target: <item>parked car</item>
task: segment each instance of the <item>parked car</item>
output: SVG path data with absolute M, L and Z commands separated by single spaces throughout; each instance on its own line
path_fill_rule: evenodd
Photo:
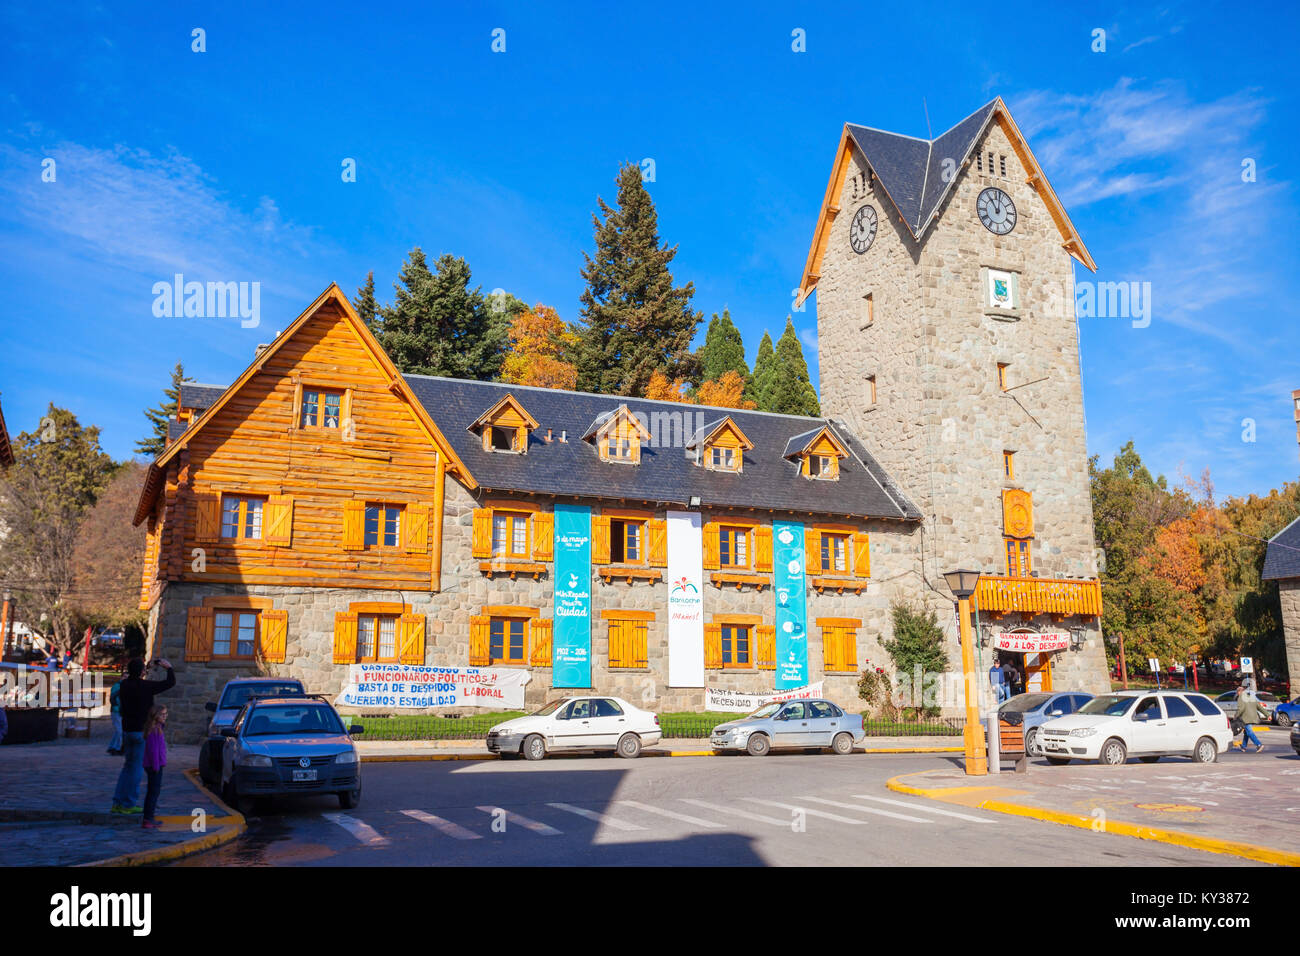
M 534 714 L 506 721 L 490 728 L 486 740 L 487 750 L 503 756 L 521 755 L 530 760 L 540 760 L 550 752 L 589 751 L 614 751 L 624 758 L 637 758 L 644 746 L 658 743 L 662 736 L 657 714 L 636 707 L 618 697 L 564 697 L 550 702 Z
M 351 737 L 364 729 L 356 724 L 345 729 L 341 717 L 327 700 L 317 697 L 251 697 L 240 711 L 232 726 L 222 729 L 224 743 L 219 784 L 223 799 L 236 810 L 242 798 L 309 795 L 335 793 L 343 810 L 357 807 L 361 794 L 360 760 Z
M 296 679 L 258 677 L 232 679 L 226 683 L 217 702 L 208 702 L 205 706 L 212 715 L 206 737 L 200 748 L 198 766 L 201 778 L 206 784 L 215 786 L 220 778 L 222 754 L 224 746 L 223 729 L 233 726 L 236 718 L 246 703 L 254 697 L 296 697 L 305 696 L 305 690 L 301 681 Z
M 1274 709 L 1274 722 L 1281 727 L 1292 726 L 1300 722 L 1300 696 L 1288 702 L 1280 702 Z
M 1233 737 L 1227 716 L 1214 701 L 1199 693 L 1176 691 L 1142 691 L 1130 690 L 1097 696 L 1071 715 L 1049 720 L 1040 729 L 1044 753 L 1052 764 L 1067 764 L 1073 759 L 1097 760 L 1107 765 L 1122 765 L 1131 754 L 1146 762 L 1154 762 L 1162 756 L 1181 755 L 1203 763 L 1214 762 L 1219 752 L 1231 744 Z
M 1026 750 L 1032 756 L 1043 756 L 1039 729 L 1043 723 L 1050 719 L 1075 713 L 1083 704 L 1092 699 L 1092 694 L 1076 691 L 1058 692 L 1034 692 L 1017 695 L 1002 703 L 998 709 L 999 717 L 1010 724 L 1022 726 Z
M 1278 698 L 1272 693 L 1260 691 L 1255 691 L 1261 717 L 1267 724 L 1275 721 L 1274 709 L 1279 703 Z M 1230 719 L 1236 715 L 1238 691 L 1234 690 L 1217 696 L 1214 700 Z
M 754 756 L 764 756 L 773 749 L 802 748 L 830 748 L 837 754 L 850 754 L 854 746 L 866 739 L 861 715 L 847 713 L 832 702 L 821 699 L 802 700 L 768 703 L 744 718 L 715 726 L 710 738 L 710 745 L 716 751 L 743 750 Z
M 1296 722 L 1292 724 L 1290 736 L 1290 742 L 1297 755 L 1300 755 L 1300 722 Z

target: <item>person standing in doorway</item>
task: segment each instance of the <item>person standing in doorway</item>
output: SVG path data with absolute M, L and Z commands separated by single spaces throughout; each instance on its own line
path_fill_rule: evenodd
M 145 667 L 143 659 L 135 658 L 128 663 L 126 680 L 122 681 L 119 693 L 123 728 L 123 747 L 124 763 L 117 782 L 111 812 L 117 814 L 141 814 L 141 808 L 137 803 L 140 781 L 143 774 L 144 740 L 144 728 L 155 694 L 164 692 L 175 685 L 175 676 L 169 661 L 161 660 L 155 662 L 166 670 L 165 680 L 146 680 L 142 677 Z
M 1008 699 L 1007 689 L 1002 670 L 997 660 L 995 658 L 989 670 L 989 677 L 990 683 L 994 691 L 996 703 L 1000 704 Z
M 1009 696 L 1015 696 L 1021 693 L 1020 683 L 1021 677 L 1020 673 L 1009 658 L 1005 658 L 1002 667 L 1003 678 L 1006 685 Z

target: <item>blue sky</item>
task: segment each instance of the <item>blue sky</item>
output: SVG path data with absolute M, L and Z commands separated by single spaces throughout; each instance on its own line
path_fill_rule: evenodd
M 729 306 L 753 359 L 764 327 L 779 335 L 797 285 L 842 124 L 849 121 L 924 137 L 927 110 L 936 135 L 997 94 L 1005 98 L 1101 268 L 1097 279 L 1151 282 L 1153 313 L 1146 329 L 1119 318 L 1080 322 L 1090 450 L 1108 460 L 1131 437 L 1151 467 L 1172 477 L 1209 468 L 1220 494 L 1263 493 L 1300 473 L 1290 389 L 1300 387 L 1295 284 L 1299 205 L 1292 162 L 1299 130 L 1293 38 L 1300 20 L 1292 5 L 1138 5 L 948 4 L 924 9 L 882 4 L 608 5 L 495 3 L 362 6 L 327 3 L 120 5 L 8 3 L 0 13 L 0 270 L 9 312 L 0 327 L 0 395 L 11 433 L 33 429 L 50 400 L 101 426 L 107 451 L 129 456 L 177 358 L 198 381 L 226 383 L 331 280 L 352 294 L 372 268 L 384 300 L 410 247 L 465 256 L 483 289 L 504 288 L 576 320 L 596 195 L 611 198 L 618 163 L 653 158 L 662 236 L 680 247 L 673 268 L 707 316 Z M 237 319 L 155 318 L 151 285 L 178 272 L 198 281 L 260 281 L 262 327 L 245 330 Z M 815 301 L 796 318 L 816 382 Z M 356 159 L 357 182 L 342 182 L 341 162 Z M 193 28 L 206 31 L 206 53 L 191 51 Z M 792 52 L 792 30 L 805 30 L 807 52 Z M 490 50 L 495 28 L 505 29 L 505 53 Z M 1255 160 L 1256 181 L 1242 182 L 1242 160 Z M 40 178 L 45 157 L 56 160 L 55 182 Z M 1097 29 L 1105 30 L 1106 52 L 1092 52 Z

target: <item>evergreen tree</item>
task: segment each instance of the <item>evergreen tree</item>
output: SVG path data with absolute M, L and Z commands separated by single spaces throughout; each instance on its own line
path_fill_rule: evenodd
M 745 398 L 752 398 L 752 382 L 749 368 L 745 360 L 744 346 L 741 334 L 731 319 L 728 310 L 724 309 L 723 315 L 714 314 L 709 324 L 705 341 L 697 353 L 701 382 L 719 382 L 727 372 L 735 372 L 745 385 Z
M 155 459 L 165 450 L 167 441 L 168 423 L 177 414 L 179 389 L 181 382 L 189 380 L 184 377 L 182 362 L 178 361 L 171 376 L 171 387 L 164 389 L 165 401 L 155 408 L 145 410 L 144 414 L 149 421 L 152 431 L 147 437 L 136 443 L 136 453 Z
M 463 259 L 446 254 L 440 257 L 431 273 L 421 248 L 412 249 L 395 284 L 395 302 L 379 310 L 381 319 L 379 340 L 400 372 L 490 381 L 498 375 L 502 364 L 506 332 L 504 313 L 493 314 L 478 286 L 470 290 L 471 271 Z
M 377 333 L 379 328 L 378 317 L 379 308 L 375 297 L 374 270 L 368 272 L 365 284 L 357 290 L 357 295 L 352 304 L 355 310 L 370 331 Z
M 769 407 L 765 410 L 787 414 L 810 416 L 820 416 L 820 405 L 815 391 L 810 381 L 807 365 L 791 319 L 787 316 L 787 325 L 776 346 L 774 362 L 775 367 L 771 379 L 771 389 L 768 396 Z
M 655 207 L 642 182 L 640 168 L 632 163 L 619 169 L 617 209 L 598 199 L 601 216 L 592 215 L 596 248 L 594 257 L 584 253 L 585 264 L 581 272 L 588 285 L 582 295 L 582 324 L 575 359 L 579 389 L 623 395 L 643 395 L 653 372 L 661 369 L 669 379 L 696 378 L 696 364 L 689 348 L 702 315 L 689 309 L 694 285 L 674 286 L 669 266 L 677 247 L 660 246 Z
M 773 385 L 776 368 L 775 350 L 769 333 L 765 329 L 759 348 L 752 378 L 752 396 L 760 410 L 770 411 Z

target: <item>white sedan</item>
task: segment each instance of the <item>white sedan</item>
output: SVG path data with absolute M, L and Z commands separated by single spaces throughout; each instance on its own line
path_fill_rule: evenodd
M 563 697 L 550 702 L 534 714 L 506 721 L 491 728 L 486 739 L 488 751 L 504 755 L 522 754 L 528 760 L 540 760 L 549 752 L 611 750 L 626 758 L 638 757 L 643 746 L 657 744 L 662 736 L 657 714 L 633 706 L 618 697 Z
M 1216 761 L 1219 752 L 1228 748 L 1233 739 L 1227 716 L 1213 701 L 1199 693 L 1163 691 L 1122 691 L 1095 697 L 1073 714 L 1046 722 L 1040 729 L 1042 752 L 1052 764 L 1067 764 L 1073 759 L 1095 760 L 1108 765 L 1123 765 L 1131 755 L 1145 762 L 1155 762 L 1162 756 L 1189 756 L 1196 762 L 1208 763 Z

